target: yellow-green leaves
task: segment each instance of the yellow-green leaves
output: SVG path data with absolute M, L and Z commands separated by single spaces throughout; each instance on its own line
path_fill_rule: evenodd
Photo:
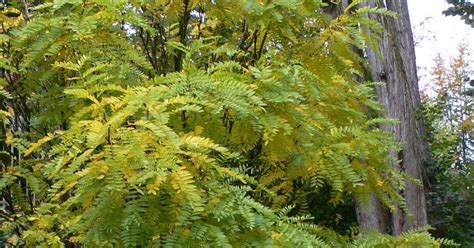
M 30 146 L 24 153 L 25 156 L 27 156 L 35 150 L 39 148 L 40 146 L 49 141 L 53 139 L 54 139 L 55 136 L 53 134 L 49 133 L 48 134 L 48 135 L 40 139 L 36 142 L 35 143 L 30 145 Z
M 388 152 L 395 147 L 390 135 L 373 128 L 374 124 L 389 122 L 374 118 L 380 107 L 373 99 L 372 88 L 353 79 L 363 71 L 363 58 L 353 51 L 353 45 L 363 49 L 369 38 L 362 25 L 378 28 L 377 24 L 363 21 L 362 12 L 352 13 L 333 19 L 325 15 L 320 0 L 236 1 L 167 1 L 55 0 L 33 9 L 30 21 L 7 37 L 0 35 L 0 46 L 4 49 L 11 45 L 12 53 L 1 57 L 0 66 L 14 76 L 15 81 L 2 80 L 1 100 L 7 108 L 0 113 L 5 128 L 5 155 L 12 157 L 12 164 L 0 180 L 0 188 L 13 194 L 11 218 L 6 225 L 12 242 L 23 242 L 28 246 L 59 246 L 70 244 L 92 247 L 187 247 L 233 247 L 333 247 L 347 245 L 351 240 L 316 226 L 318 222 L 309 216 L 297 217 L 314 209 L 343 203 L 345 195 L 353 194 L 363 199 L 373 190 L 387 206 L 403 201 L 397 191 L 404 187 L 404 177 L 390 166 Z M 319 206 L 309 199 L 312 194 L 324 194 L 328 200 Z M 327 217 L 342 222 L 340 213 Z

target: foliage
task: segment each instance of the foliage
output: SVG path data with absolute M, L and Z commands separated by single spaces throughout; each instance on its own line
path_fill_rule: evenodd
M 469 68 L 468 45 L 462 44 L 458 47 L 459 55 L 451 61 L 449 67 L 445 68 L 445 63 L 439 55 L 436 59 L 433 74 L 434 94 L 426 96 L 423 104 L 425 124 L 429 134 L 428 138 L 434 163 L 428 168 L 429 186 L 428 202 L 432 224 L 437 229 L 433 232 L 436 236 L 450 238 L 468 247 L 474 244 L 473 236 L 474 217 L 472 211 L 474 192 L 472 188 L 472 176 L 471 171 L 474 165 L 473 156 L 473 120 L 474 116 L 473 105 L 472 85 L 469 85 L 469 77 L 472 73 Z
M 390 11 L 374 8 L 348 9 L 334 20 L 324 13 L 324 3 L 318 0 L 262 1 L 160 1 L 54 0 L 31 8 L 26 23 L 19 14 L 9 27 L 2 29 L 2 71 L 4 75 L 2 97 L 2 173 L 0 187 L 5 204 L 2 214 L 2 229 L 9 244 L 30 246 L 57 247 L 74 245 L 95 246 L 225 246 L 326 247 L 390 242 L 403 245 L 426 244 L 439 245 L 447 241 L 433 239 L 422 229 L 396 238 L 375 234 L 343 236 L 313 221 L 308 209 L 308 195 L 316 192 L 329 194 L 331 204 L 340 204 L 346 195 L 352 195 L 365 204 L 371 191 L 389 208 L 405 207 L 399 192 L 405 188 L 405 176 L 391 167 L 389 152 L 398 149 L 390 134 L 376 128 L 377 124 L 394 122 L 376 118 L 381 109 L 373 97 L 371 83 L 359 83 L 353 78 L 362 74 L 364 61 L 353 49 L 375 44 L 376 37 L 365 33 L 369 29 L 376 34 L 382 32 L 381 25 L 366 18 L 367 13 L 395 16 Z
M 471 25 L 469 26 L 474 27 L 474 5 L 468 0 L 447 0 L 447 2 L 452 6 L 447 9 L 448 10 L 443 11 L 443 14 L 447 15 L 456 16 L 460 16 L 464 20 L 466 24 Z

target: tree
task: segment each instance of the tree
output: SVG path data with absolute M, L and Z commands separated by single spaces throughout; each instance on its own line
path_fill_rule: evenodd
M 467 247 L 471 246 L 474 242 L 472 238 L 474 219 L 471 212 L 473 201 L 472 179 L 473 151 L 472 137 L 473 133 L 473 96 L 469 94 L 473 87 L 469 82 L 469 77 L 472 73 L 469 68 L 468 57 L 468 48 L 467 44 L 461 44 L 458 49 L 459 53 L 457 57 L 453 58 L 448 65 L 439 54 L 435 59 L 435 64 L 432 70 L 433 77 L 431 81 L 435 91 L 424 97 L 423 105 L 429 144 L 434 163 L 428 167 L 429 188 L 428 205 L 430 224 L 436 228 L 433 235 L 447 237 Z
M 347 195 L 355 195 L 363 204 L 373 191 L 386 207 L 405 206 L 399 190 L 405 189 L 405 175 L 391 165 L 390 151 L 398 149 L 390 133 L 376 128 L 377 124 L 392 122 L 377 116 L 382 110 L 373 96 L 372 83 L 358 83 L 353 76 L 362 74 L 364 60 L 352 47 L 362 48 L 382 31 L 380 25 L 365 18 L 369 12 L 393 17 L 393 12 L 376 8 L 364 8 L 352 11 L 350 6 L 337 18 L 329 18 L 322 9 L 327 6 L 320 1 L 107 1 L 100 0 L 86 1 L 65 0 L 49 2 L 33 7 L 26 23 L 22 14 L 12 21 L 19 27 L 7 26 L 2 29 L 2 67 L 4 78 L 2 95 L 3 151 L 0 187 L 6 206 L 1 215 L 5 241 L 13 245 L 72 246 L 237 246 L 326 247 L 346 245 L 367 246 L 388 243 L 400 245 L 437 245 L 450 242 L 432 239 L 422 228 L 397 237 L 368 232 L 359 237 L 357 230 L 346 237 L 314 222 L 308 212 L 308 196 L 313 192 L 331 195 L 330 203 L 338 204 Z
M 447 0 L 448 4 L 453 5 L 446 10 L 442 13 L 449 16 L 460 16 L 464 20 L 466 24 L 471 25 L 469 26 L 474 27 L 474 5 L 468 0 Z
M 378 1 L 369 6 L 376 6 L 387 9 L 399 14 L 399 18 L 388 18 L 381 16 L 371 16 L 371 18 L 380 22 L 387 31 L 379 43 L 379 49 L 368 49 L 366 52 L 370 69 L 369 77 L 374 81 L 384 83 L 375 88 L 377 98 L 385 109 L 384 118 L 396 118 L 400 123 L 393 125 L 382 125 L 381 128 L 393 132 L 397 141 L 404 145 L 399 152 L 394 151 L 391 155 L 398 160 L 394 166 L 414 179 L 419 181 L 408 180 L 406 189 L 400 192 L 405 196 L 408 211 L 389 211 L 373 196 L 371 200 L 373 204 L 367 209 L 359 208 L 358 215 L 360 225 L 366 228 L 373 228 L 382 232 L 389 232 L 395 235 L 418 226 L 423 226 L 427 224 L 426 211 L 422 172 L 427 159 L 426 145 L 423 139 L 424 132 L 421 111 L 420 97 L 418 91 L 417 77 L 413 38 L 406 1 L 390 0 L 386 1 Z

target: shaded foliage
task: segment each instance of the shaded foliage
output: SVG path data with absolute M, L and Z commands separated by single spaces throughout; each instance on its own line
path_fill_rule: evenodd
M 474 27 L 474 4 L 472 3 L 468 0 L 447 0 L 447 2 L 452 6 L 447 9 L 448 10 L 443 11 L 443 14 L 450 16 L 460 16 L 464 21 L 464 22 L 472 27 Z

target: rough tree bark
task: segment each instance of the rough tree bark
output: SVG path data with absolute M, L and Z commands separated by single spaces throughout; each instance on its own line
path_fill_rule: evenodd
M 393 18 L 377 16 L 370 16 L 382 23 L 386 30 L 386 34 L 382 38 L 379 44 L 380 56 L 370 49 L 366 51 L 370 67 L 370 73 L 373 81 L 386 83 L 376 87 L 376 94 L 379 101 L 384 107 L 386 112 L 384 118 L 395 118 L 399 120 L 399 124 L 381 126 L 382 129 L 393 132 L 397 141 L 402 143 L 403 149 L 394 156 L 402 162 L 394 165 L 415 179 L 422 180 L 422 170 L 427 158 L 427 146 L 422 137 L 424 131 L 420 111 L 421 106 L 418 85 L 413 37 L 409 17 L 408 9 L 406 0 L 378 0 L 368 3 L 374 6 L 386 8 L 399 14 L 399 18 Z M 402 193 L 406 200 L 408 210 L 412 217 L 400 210 L 395 213 L 388 213 L 374 197 L 370 209 L 357 208 L 358 222 L 363 228 L 372 228 L 382 232 L 386 232 L 396 235 L 404 231 L 420 226 L 427 225 L 426 205 L 423 186 L 419 186 L 408 180 L 406 189 Z
M 375 15 L 369 17 L 378 21 L 384 26 L 386 32 L 379 44 L 379 55 L 371 49 L 365 50 L 370 66 L 369 78 L 373 81 L 386 83 L 382 86 L 377 86 L 375 90 L 378 99 L 385 109 L 385 118 L 394 118 L 399 120 L 399 124 L 393 125 L 381 125 L 382 129 L 393 132 L 397 141 L 403 144 L 403 149 L 398 154 L 394 152 L 393 156 L 402 162 L 394 166 L 416 179 L 422 180 L 422 171 L 428 157 L 427 145 L 423 138 L 423 122 L 421 118 L 421 103 L 418 88 L 415 55 L 413 37 L 406 0 L 370 0 L 362 5 L 375 7 L 386 8 L 399 14 L 397 19 Z M 396 213 L 390 213 L 377 199 L 372 193 L 368 208 L 364 208 L 356 201 L 356 209 L 359 225 L 365 229 L 374 229 L 380 232 L 397 235 L 404 231 L 420 226 L 427 225 L 426 205 L 423 186 L 418 186 L 412 182 L 407 182 L 407 187 L 402 194 L 406 200 L 410 216 L 399 209 Z M 334 16 L 339 15 L 346 6 L 353 1 L 350 0 L 341 0 L 340 8 L 330 8 L 326 11 Z

